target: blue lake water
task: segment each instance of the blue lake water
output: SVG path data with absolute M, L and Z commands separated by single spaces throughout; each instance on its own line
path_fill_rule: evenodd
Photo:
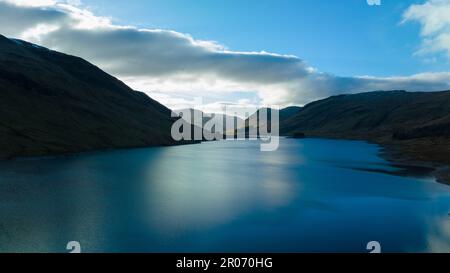
M 369 241 L 379 241 L 384 252 L 450 252 L 450 186 L 436 183 L 433 178 L 411 171 L 411 176 L 389 174 L 400 170 L 379 157 L 380 147 L 363 142 L 316 139 L 281 139 L 280 149 L 275 152 L 261 152 L 259 143 L 254 141 L 223 141 L 184 146 L 123 150 L 85 154 L 76 156 L 8 161 L 0 163 L 0 252 L 67 252 L 66 245 L 68 241 L 80 241 L 83 252 L 367 252 L 366 246 Z

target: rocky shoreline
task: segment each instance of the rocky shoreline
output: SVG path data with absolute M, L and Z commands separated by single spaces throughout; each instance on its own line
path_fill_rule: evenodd
M 445 138 L 420 138 L 422 139 L 417 139 L 405 141 L 381 141 L 375 142 L 382 146 L 383 148 L 382 156 L 391 162 L 404 164 L 412 166 L 419 166 L 429 168 L 432 170 L 430 175 L 436 178 L 437 182 L 450 185 L 450 140 Z
M 406 168 L 415 169 L 415 168 L 428 169 L 429 175 L 435 178 L 437 182 L 448 185 L 450 185 L 450 165 L 437 161 L 429 160 L 417 159 L 417 157 L 411 156 L 402 145 L 396 144 L 388 144 L 380 142 L 373 142 L 383 147 L 379 155 L 394 165 L 398 165 Z

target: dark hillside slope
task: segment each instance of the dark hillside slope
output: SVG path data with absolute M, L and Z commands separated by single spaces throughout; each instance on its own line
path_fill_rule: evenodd
M 77 152 L 109 148 L 118 148 L 174 144 L 169 132 L 173 121 L 170 110 L 142 93 L 134 91 L 120 81 L 84 60 L 80 58 L 49 50 L 23 41 L 13 40 L 0 36 L 0 158 L 9 158 L 19 156 L 45 155 Z

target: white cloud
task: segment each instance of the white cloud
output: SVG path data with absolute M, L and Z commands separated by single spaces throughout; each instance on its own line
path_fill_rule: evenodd
M 403 22 L 408 22 L 415 21 L 420 23 L 421 27 L 421 35 L 424 39 L 421 49 L 417 53 L 421 55 L 439 52 L 445 52 L 450 59 L 450 0 L 429 0 L 424 3 L 410 6 L 403 15 Z
M 214 41 L 198 40 L 189 35 L 169 30 L 139 28 L 114 24 L 111 18 L 100 17 L 83 8 L 80 2 L 54 1 L 27 1 L 13 2 L 0 0 L 0 33 L 7 36 L 23 38 L 50 48 L 85 58 L 123 80 L 135 89 L 144 91 L 170 107 L 177 108 L 182 104 L 189 104 L 186 97 L 206 97 L 209 104 L 220 101 L 238 101 L 252 96 L 251 105 L 257 103 L 267 105 L 275 104 L 280 105 L 304 104 L 310 101 L 338 93 L 350 93 L 373 90 L 404 89 L 413 91 L 450 89 L 450 73 L 427 73 L 404 77 L 377 78 L 373 77 L 342 77 L 320 72 L 296 56 L 261 52 L 245 52 L 233 51 Z M 435 26 L 426 29 L 440 29 L 443 27 Z M 256 100 L 252 95 L 258 96 Z
M 4 0 L 4 2 L 8 2 L 8 3 L 20 6 L 31 7 L 40 7 L 53 6 L 58 2 L 55 0 Z

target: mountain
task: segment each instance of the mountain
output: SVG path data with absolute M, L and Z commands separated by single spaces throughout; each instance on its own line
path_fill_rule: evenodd
M 226 127 L 228 119 L 232 124 L 228 126 L 232 126 L 232 131 L 236 125 L 238 129 L 244 126 L 244 121 L 242 118 L 235 116 L 231 116 L 222 114 L 214 113 L 205 113 L 199 110 L 195 109 L 184 109 L 180 110 L 174 110 L 175 114 L 179 115 L 180 113 L 190 113 L 190 119 L 182 115 L 180 115 L 182 118 L 190 124 L 207 129 L 205 126 L 208 122 L 214 120 L 220 120 L 224 123 L 222 128 L 212 128 L 212 131 L 222 134 L 228 131 Z M 201 124 L 196 124 L 195 117 L 202 117 Z
M 292 107 L 289 107 L 281 109 L 279 115 L 280 121 L 286 120 L 291 117 L 299 113 L 302 109 L 302 107 L 294 106 L 290 106 Z
M 249 117 L 248 122 L 250 126 L 255 126 L 257 125 L 251 122 L 252 121 L 256 121 L 258 116 L 262 110 L 266 110 L 267 112 L 267 117 L 270 122 L 271 117 L 271 113 L 274 111 L 278 111 L 279 118 L 280 122 L 286 120 L 291 117 L 299 113 L 302 108 L 295 106 L 291 106 L 293 107 L 289 107 L 278 110 L 273 109 L 269 108 L 264 108 L 260 109 L 252 115 Z
M 10 158 L 20 156 L 31 156 L 69 153 L 111 148 L 119 148 L 174 144 L 170 134 L 170 129 L 174 120 L 171 116 L 171 111 L 143 93 L 132 90 L 122 82 L 81 58 L 50 50 L 24 41 L 9 39 L 0 34 L 0 158 Z
M 392 145 L 398 148 L 401 153 L 413 159 L 436 162 L 450 165 L 450 91 L 435 92 L 379 91 L 356 94 L 335 96 L 308 104 L 296 114 L 282 121 L 280 127 L 281 134 L 285 135 L 304 134 L 308 136 L 367 140 L 386 145 Z
M 312 135 L 326 135 L 339 137 L 362 138 L 399 138 L 403 139 L 423 137 L 435 137 L 439 136 L 450 137 L 450 91 L 440 92 L 379 91 L 349 95 L 343 95 L 331 97 L 327 99 L 314 102 L 307 105 L 299 112 L 283 121 L 282 131 L 288 134 L 299 130 Z
M 241 128 L 238 127 L 237 132 L 244 134 L 244 129 L 247 136 L 252 128 L 254 132 L 260 128 L 267 132 L 267 126 L 270 132 L 271 126 L 270 128 L 272 115 L 273 111 L 278 111 L 279 121 L 279 126 L 281 126 L 284 121 L 297 114 L 302 110 L 302 107 L 294 106 L 277 110 L 269 108 L 264 108 L 260 109 L 253 114 L 247 119 L 245 121 L 245 127 Z M 259 120 L 259 116 L 262 110 L 265 110 L 267 114 L 267 122 Z

